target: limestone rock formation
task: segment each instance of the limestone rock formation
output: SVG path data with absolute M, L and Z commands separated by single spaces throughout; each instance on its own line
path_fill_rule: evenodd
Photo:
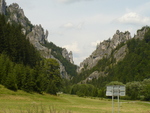
M 94 71 L 94 72 L 89 75 L 86 79 L 81 81 L 80 83 L 82 84 L 86 84 L 88 80 L 89 81 L 90 81 L 94 79 L 97 79 L 101 76 L 105 76 L 107 75 L 103 72 Z
M 69 54 L 66 48 L 63 48 L 62 54 L 64 58 L 68 60 L 70 63 L 74 64 L 72 51 L 69 52 Z
M 26 39 L 30 39 L 29 40 L 34 46 L 39 52 L 40 50 L 41 55 L 46 58 L 51 58 L 51 50 L 41 45 L 41 43 L 44 44 L 47 39 L 47 38 L 43 29 L 40 24 L 39 26 L 37 25 L 35 26 L 34 26 L 31 32 L 26 36 L 28 38 Z
M 142 29 L 138 30 L 137 29 L 137 33 L 134 37 L 135 39 L 139 38 L 140 40 L 144 39 L 144 36 L 146 32 L 147 32 L 149 27 L 148 26 L 144 26 Z
M 31 31 L 32 27 L 32 25 L 30 21 L 28 19 L 24 14 L 23 8 L 22 10 L 17 3 L 14 3 L 12 4 L 6 8 L 7 14 L 8 18 L 9 16 L 8 22 L 11 23 L 16 22 L 14 23 L 19 23 L 24 27 L 23 32 L 25 34 Z
M 0 0 L 0 14 L 4 14 L 5 16 L 6 12 L 6 4 L 5 0 Z
M 9 6 L 6 6 L 5 0 L 0 0 L 0 13 L 5 15 L 6 17 L 7 15 L 8 20 L 7 20 L 10 24 L 14 23 L 21 24 L 23 28 L 22 29 L 23 34 L 25 34 L 27 39 L 29 40 L 32 45 L 33 43 L 33 45 L 41 54 L 44 58 L 51 58 L 55 59 L 59 62 L 60 66 L 60 74 L 61 74 L 63 78 L 65 78 L 69 79 L 69 77 L 65 69 L 65 68 L 59 60 L 55 58 L 54 57 L 51 53 L 51 49 L 49 49 L 41 44 L 45 44 L 45 42 L 47 42 L 48 33 L 47 29 L 45 32 L 41 25 L 35 25 L 35 26 L 31 24 L 31 23 L 28 19 L 24 14 L 23 8 L 22 10 L 17 3 L 14 3 Z M 69 61 L 73 62 L 73 59 L 71 55 L 73 54 L 69 53 L 68 52 Z
M 73 58 L 73 54 L 71 50 L 69 53 L 70 63 L 74 64 Z
M 82 69 L 85 69 L 85 67 L 88 69 L 90 69 L 96 65 L 98 61 L 104 57 L 108 57 L 107 58 L 111 55 L 112 50 L 116 48 L 118 44 L 123 43 L 121 42 L 125 42 L 131 38 L 130 34 L 127 30 L 125 33 L 121 32 L 118 30 L 117 30 L 112 39 L 105 40 L 98 45 L 96 50 L 87 58 L 81 63 L 80 62 L 80 67 L 78 71 L 79 72 L 81 72 Z M 121 54 L 120 51 L 118 54 Z M 125 50 L 124 48 L 123 50 Z M 117 56 L 117 52 L 116 55 Z
M 120 49 L 115 51 L 113 57 L 114 55 L 115 60 L 116 58 L 116 63 L 119 63 L 117 62 L 123 60 L 123 59 L 126 55 L 128 51 L 127 45 L 125 43 L 125 45 L 120 48 Z

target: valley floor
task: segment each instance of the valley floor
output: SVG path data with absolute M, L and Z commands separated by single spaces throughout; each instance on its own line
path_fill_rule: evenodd
M 45 94 L 42 95 L 38 94 L 30 94 L 22 91 L 14 92 L 7 89 L 0 85 L 0 113 L 111 113 L 112 111 L 112 104 L 111 99 L 90 98 L 83 98 L 73 95 L 61 94 L 60 96 L 56 96 Z M 120 107 L 120 112 L 123 113 L 150 113 L 150 104 L 149 102 L 137 101 L 127 101 L 121 100 Z M 115 100 L 114 109 L 114 113 L 117 112 L 118 112 L 118 105 L 117 100 Z

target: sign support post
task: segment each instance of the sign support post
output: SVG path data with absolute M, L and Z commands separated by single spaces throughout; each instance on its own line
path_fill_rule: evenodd
M 112 113 L 114 113 L 114 96 L 112 94 Z M 113 94 L 113 89 L 112 92 Z M 112 87 L 113 87 L 113 86 L 112 85 Z
M 118 86 L 118 113 L 120 112 L 120 107 L 119 96 L 119 91 L 120 93 L 119 88 Z

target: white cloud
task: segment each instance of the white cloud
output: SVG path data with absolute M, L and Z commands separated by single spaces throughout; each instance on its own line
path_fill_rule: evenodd
M 70 29 L 76 29 L 81 30 L 83 28 L 84 24 L 84 22 L 81 22 L 77 24 L 74 24 L 69 22 L 67 23 L 62 25 L 61 28 Z
M 100 41 L 98 40 L 96 41 L 91 43 L 91 46 L 94 47 L 96 47 L 99 43 L 100 45 Z
M 68 29 L 74 28 L 74 25 L 71 23 L 69 22 L 61 26 L 62 27 Z
M 148 24 L 150 23 L 150 17 L 148 17 L 142 16 L 134 12 L 130 12 L 126 14 L 125 14 L 121 17 L 117 19 L 118 22 L 126 24 L 133 24 L 138 25 L 142 25 L 145 24 L 143 25 Z
M 80 48 L 79 50 L 78 43 L 77 42 L 73 42 L 73 43 L 66 45 L 63 46 L 64 49 L 65 47 L 68 51 L 72 51 L 74 53 L 80 53 Z

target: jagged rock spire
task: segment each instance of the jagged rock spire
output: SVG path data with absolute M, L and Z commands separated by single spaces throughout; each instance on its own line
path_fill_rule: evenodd
M 72 51 L 69 52 L 69 54 L 66 48 L 63 48 L 62 54 L 64 58 L 68 60 L 70 63 L 74 64 Z
M 123 43 L 121 42 L 125 42 L 131 38 L 130 32 L 127 31 L 123 33 L 124 32 L 120 32 L 118 29 L 115 34 L 114 34 L 112 39 L 105 40 L 99 44 L 94 52 L 87 58 L 82 62 L 80 63 L 80 67 L 78 71 L 79 73 L 84 67 L 85 66 L 88 68 L 86 69 L 90 69 L 96 65 L 99 60 L 105 57 L 109 57 L 111 54 L 112 50 L 116 48 L 118 44 Z M 124 48 L 123 50 L 125 50 Z

